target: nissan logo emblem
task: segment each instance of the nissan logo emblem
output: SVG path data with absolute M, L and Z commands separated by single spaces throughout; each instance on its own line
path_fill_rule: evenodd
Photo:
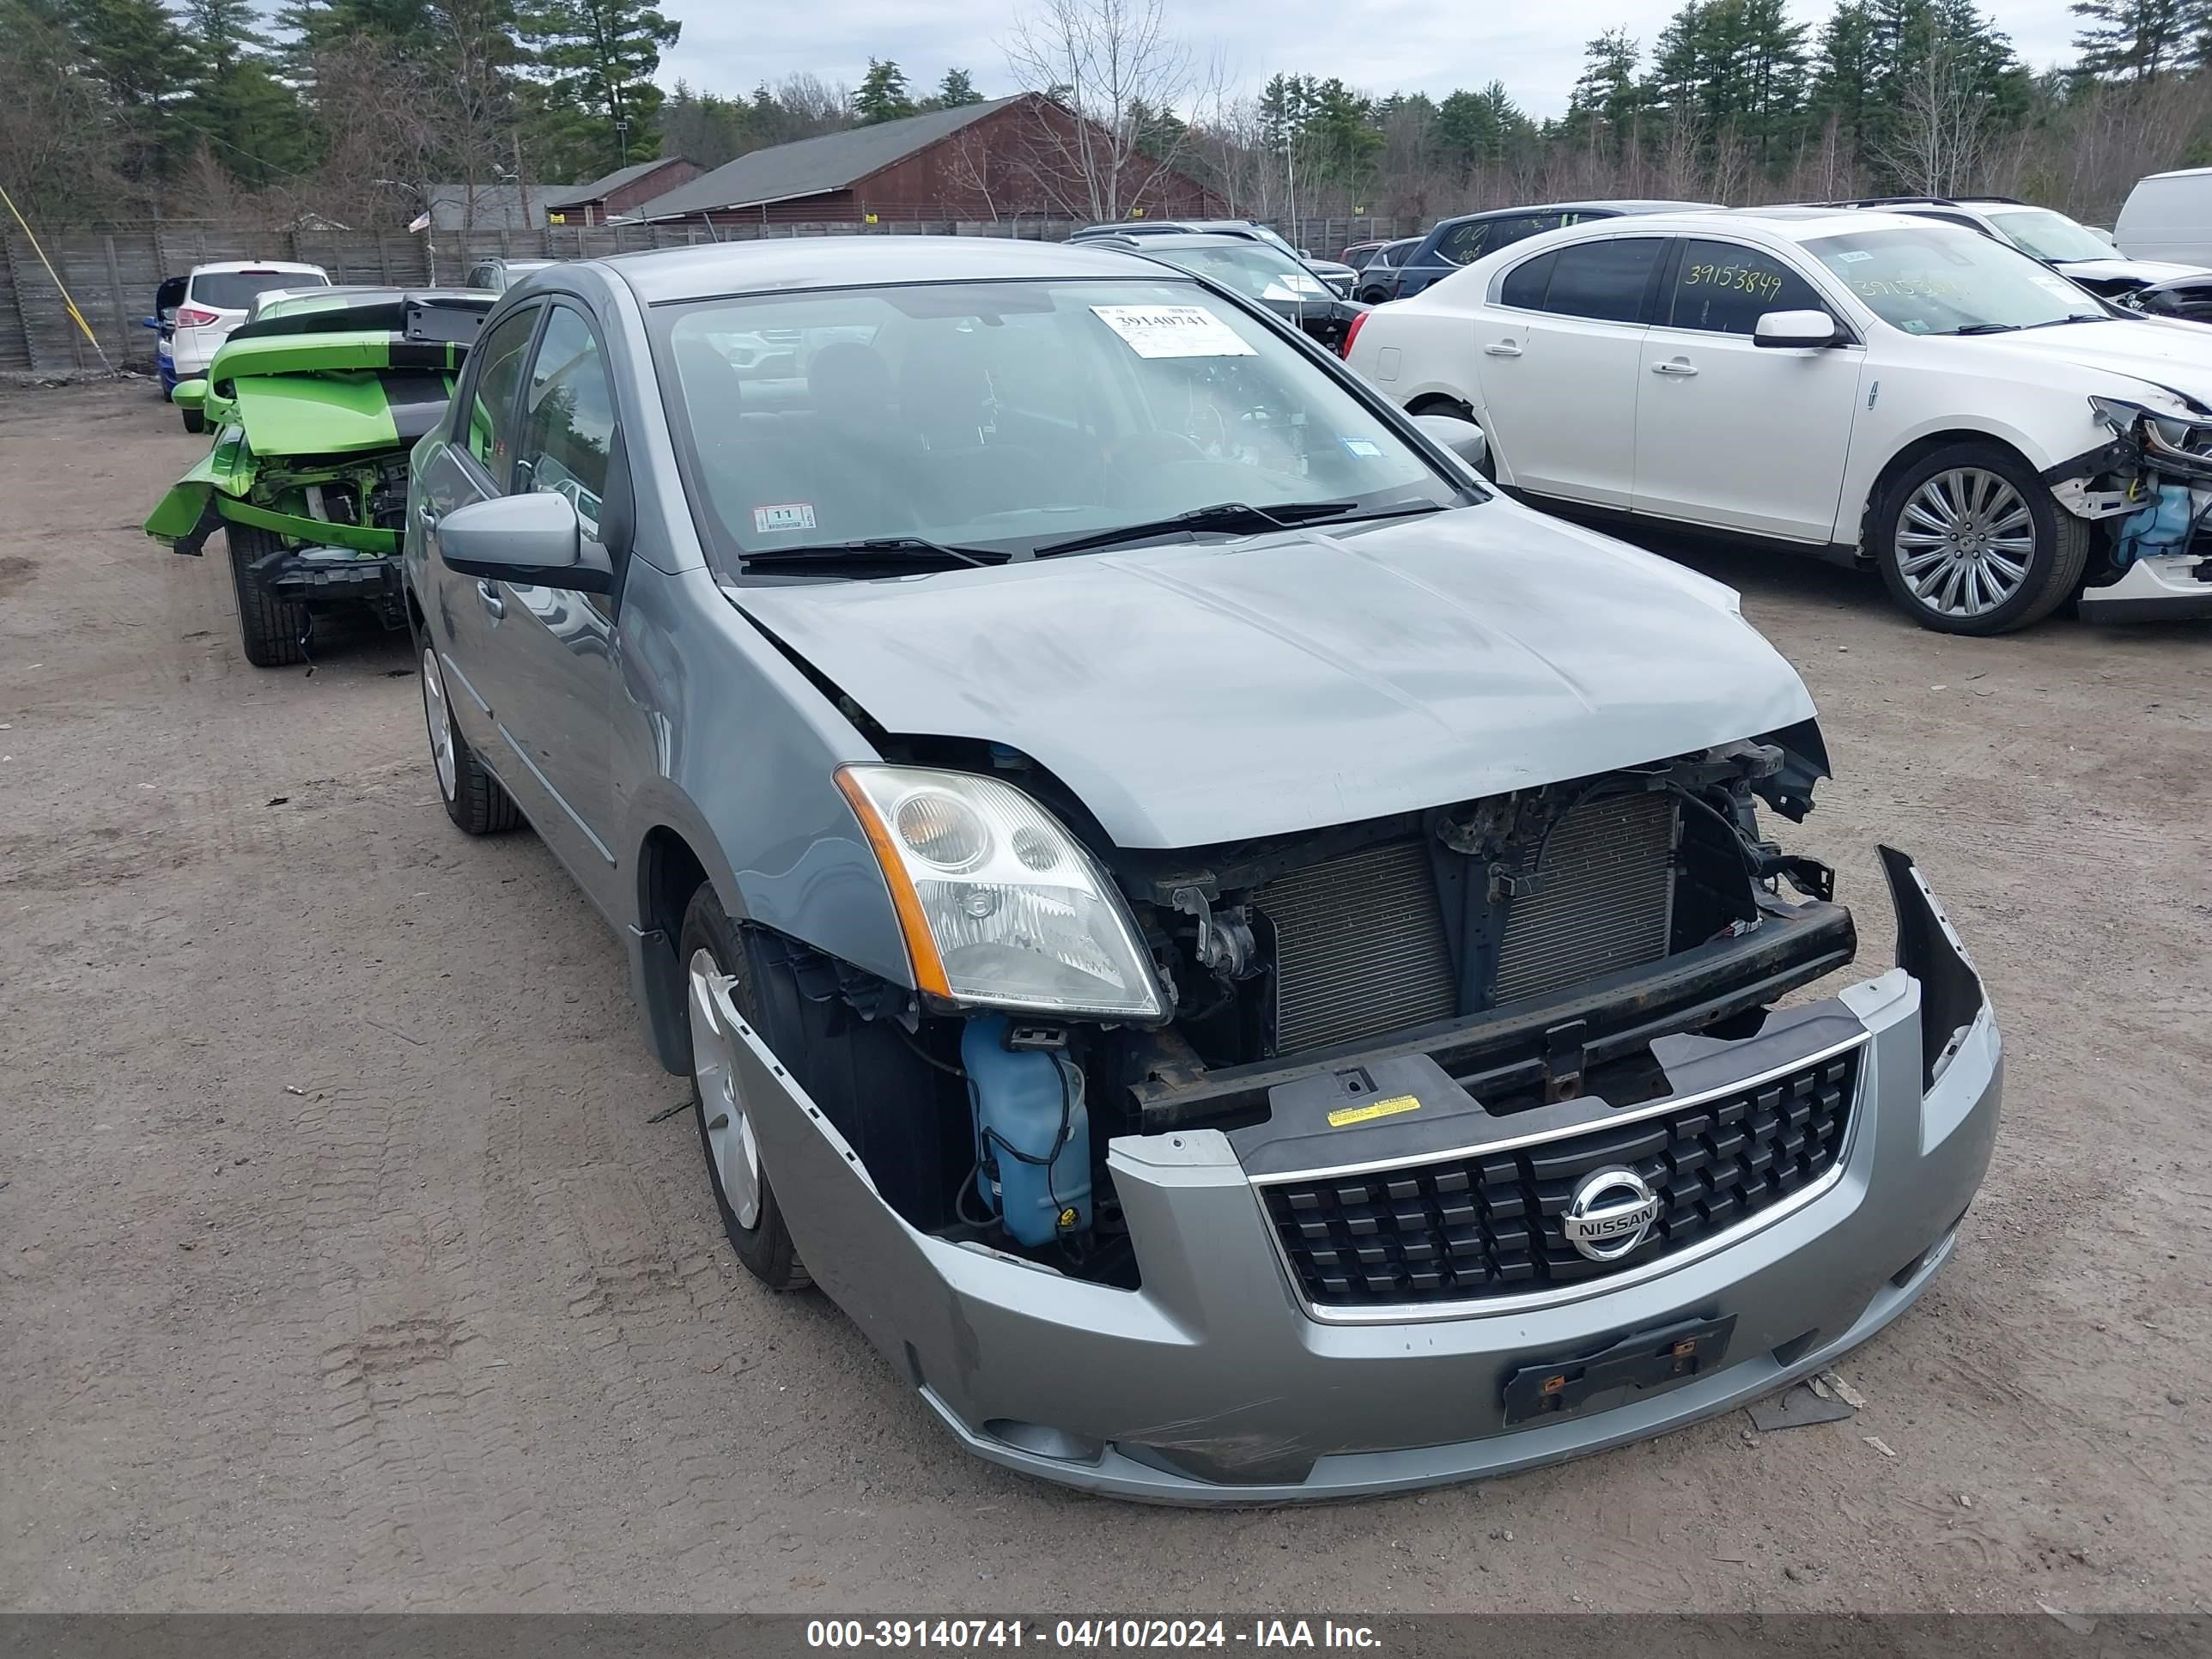
M 1620 1166 L 1594 1171 L 1579 1181 L 1561 1222 L 1565 1238 L 1582 1255 L 1596 1261 L 1612 1261 L 1628 1255 L 1644 1243 L 1665 1202 L 1636 1171 Z

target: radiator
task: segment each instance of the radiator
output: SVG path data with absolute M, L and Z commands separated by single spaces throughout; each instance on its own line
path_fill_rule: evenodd
M 1534 892 L 1510 900 L 1491 1000 L 1498 1005 L 1571 987 L 1606 973 L 1657 960 L 1667 954 L 1671 933 L 1677 805 L 1672 794 L 1648 792 L 1589 803 L 1567 814 L 1552 834 L 1540 871 L 1534 868 L 1534 846 L 1524 849 L 1523 869 L 1536 875 Z
M 1371 848 L 1284 876 L 1259 890 L 1254 902 L 1275 926 L 1277 972 L 1276 1048 L 1280 1054 L 1331 1045 L 1449 1018 L 1455 1012 L 1456 981 L 1448 950 L 1425 842 L 1409 841 Z
M 1287 1054 L 1390 1034 L 1450 1017 L 1458 1010 L 1457 973 L 1446 941 L 1426 842 L 1409 840 L 1364 849 L 1278 878 L 1255 894 L 1255 907 L 1274 925 L 1276 975 L 1275 1052 Z M 1585 804 L 1565 815 L 1551 836 L 1538 871 L 1534 842 L 1520 849 L 1520 871 L 1535 878 L 1532 890 L 1510 900 L 1488 992 L 1473 1006 L 1503 1004 L 1574 986 L 1605 973 L 1657 960 L 1667 954 L 1671 932 L 1677 806 L 1669 794 L 1638 793 Z

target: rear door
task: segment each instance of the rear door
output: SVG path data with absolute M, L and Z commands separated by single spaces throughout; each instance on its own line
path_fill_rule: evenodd
M 1833 533 L 1864 356 L 1858 343 L 1820 349 L 1761 349 L 1753 339 L 1757 319 L 1769 311 L 1837 310 L 1791 261 L 1772 251 L 1717 240 L 1681 238 L 1677 258 L 1669 261 L 1651 325 L 1644 337 L 1636 393 L 1634 511 L 1759 535 L 1826 544 Z
M 1593 238 L 1535 254 L 1504 271 L 1472 325 L 1486 426 L 1504 477 L 1516 487 L 1567 500 L 1626 509 L 1633 494 L 1636 404 L 1647 317 L 1667 239 L 1648 234 Z

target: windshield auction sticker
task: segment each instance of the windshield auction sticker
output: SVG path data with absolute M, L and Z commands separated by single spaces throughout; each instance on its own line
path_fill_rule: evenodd
M 1093 306 L 1091 309 L 1142 358 L 1164 358 L 1253 356 L 1256 350 L 1212 311 L 1199 306 Z

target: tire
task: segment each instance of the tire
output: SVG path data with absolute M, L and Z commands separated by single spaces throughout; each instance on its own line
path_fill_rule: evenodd
M 204 411 L 198 409 L 187 409 L 179 411 L 184 428 L 188 434 L 203 434 L 206 430 L 206 422 Z
M 733 1086 L 730 1058 L 739 1039 L 724 1030 L 707 1000 L 704 975 L 711 972 L 736 977 L 732 999 L 746 1022 L 776 1048 L 775 1023 L 763 1017 L 759 989 L 771 973 L 788 970 L 761 961 L 726 916 L 710 884 L 702 883 L 689 902 L 679 936 L 678 954 L 687 990 L 685 1016 L 692 1051 L 695 1115 L 703 1158 L 726 1233 L 742 1265 L 768 1288 L 783 1292 L 804 1289 L 812 1283 L 783 1220 L 773 1188 L 759 1161 L 757 1146 Z M 735 1180 L 726 1184 L 726 1164 Z
M 224 529 L 231 563 L 243 651 L 248 662 L 261 668 L 294 665 L 307 660 L 305 638 L 310 623 L 306 605 L 273 597 L 252 576 L 251 568 L 258 560 L 281 550 L 284 543 L 272 532 L 255 526 L 230 523 Z
M 479 762 L 459 730 L 447 696 L 434 646 L 422 640 L 419 666 L 419 683 L 434 774 L 447 814 L 455 825 L 470 836 L 483 836 L 514 830 L 524 822 L 520 810 L 501 786 Z
M 2050 492 L 2016 454 L 1995 444 L 1964 443 L 1937 450 L 1899 476 L 1885 491 L 1874 520 L 1871 551 L 1892 598 L 1923 627 L 1946 633 L 1985 636 L 2009 632 L 2039 621 L 2064 603 L 2081 584 L 2091 547 L 2091 526 L 2059 508 Z

